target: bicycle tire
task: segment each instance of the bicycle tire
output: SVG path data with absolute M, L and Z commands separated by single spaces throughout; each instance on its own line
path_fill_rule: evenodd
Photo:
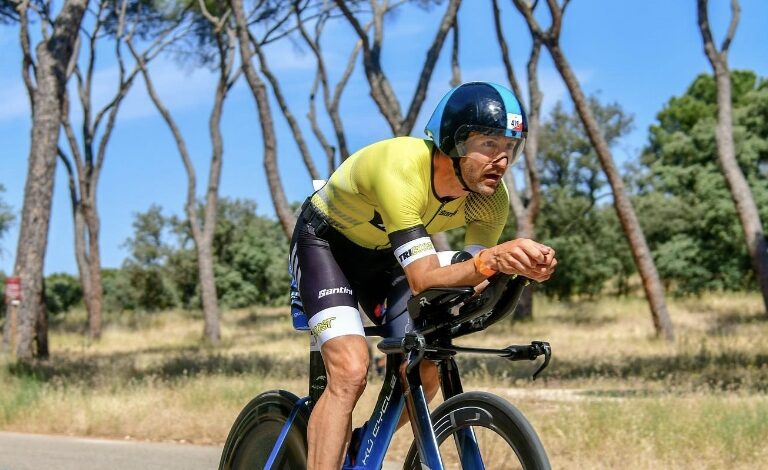
M 240 470 L 263 469 L 282 429 L 299 398 L 286 390 L 273 390 L 258 395 L 245 406 L 233 424 L 225 443 L 219 467 L 220 470 Z M 309 410 L 303 406 L 297 414 L 274 465 L 272 470 L 305 470 L 307 466 L 307 428 L 309 417 Z
M 511 450 L 508 453 L 510 458 L 517 457 L 520 467 L 525 470 L 550 470 L 551 466 L 543 446 L 533 427 L 519 410 L 500 397 L 484 392 L 464 392 L 445 401 L 431 414 L 436 439 L 439 446 L 460 429 L 471 427 L 475 430 L 485 427 L 484 435 L 492 433 L 504 440 Z M 403 469 L 408 470 L 422 469 L 415 440 L 407 455 Z M 485 464 L 489 470 L 500 468 L 510 469 L 514 467 L 511 461 L 505 459 L 502 466 Z M 440 451 L 442 459 L 446 462 L 445 450 L 441 446 Z M 495 446 L 494 450 L 498 453 L 500 446 Z M 446 463 L 446 469 L 453 468 Z

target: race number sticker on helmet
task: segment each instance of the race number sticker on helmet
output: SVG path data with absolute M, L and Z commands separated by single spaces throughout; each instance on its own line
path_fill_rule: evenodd
M 393 251 L 398 261 L 403 268 L 405 267 L 414 261 L 423 257 L 436 254 L 436 251 L 430 237 L 421 237 L 406 243 L 400 246 Z
M 507 113 L 507 128 L 513 131 L 523 131 L 523 116 L 519 114 L 511 113 Z

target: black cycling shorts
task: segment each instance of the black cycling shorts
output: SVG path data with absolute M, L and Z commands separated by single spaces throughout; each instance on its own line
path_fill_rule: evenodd
M 410 329 L 410 318 L 406 310 L 406 304 L 411 292 L 402 268 L 398 263 L 391 249 L 375 250 L 362 247 L 352 242 L 330 226 L 311 204 L 305 204 L 293 233 L 290 250 L 290 269 L 298 288 L 310 329 L 321 344 L 334 337 L 346 335 L 364 335 L 362 320 L 358 308 L 358 304 L 371 321 L 378 325 L 385 325 L 388 336 L 401 336 Z

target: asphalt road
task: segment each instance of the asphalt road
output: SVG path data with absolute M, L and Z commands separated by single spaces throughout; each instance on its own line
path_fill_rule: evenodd
M 153 469 L 174 470 L 208 470 L 217 468 L 221 452 L 220 447 L 122 441 L 42 435 L 22 434 L 0 432 L 0 470 L 99 470 L 103 469 L 126 470 L 149 470 Z
M 0 432 L 0 470 L 104 470 L 150 470 L 154 469 L 171 470 L 209 470 L 218 468 L 221 451 L 220 447 L 126 441 Z M 386 461 L 382 470 L 393 470 L 402 467 Z

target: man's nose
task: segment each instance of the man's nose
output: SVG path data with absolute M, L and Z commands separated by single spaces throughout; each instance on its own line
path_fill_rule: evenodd
M 500 167 L 502 169 L 506 169 L 509 163 L 509 157 L 506 151 L 503 151 L 492 160 L 491 163 L 494 166 Z

